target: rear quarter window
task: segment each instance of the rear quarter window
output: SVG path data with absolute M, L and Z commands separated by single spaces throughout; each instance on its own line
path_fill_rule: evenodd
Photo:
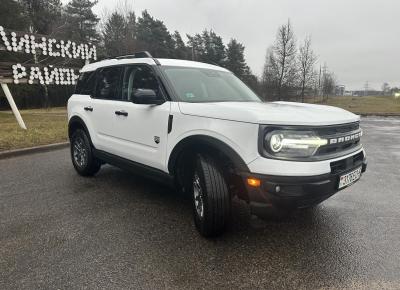
M 93 72 L 85 72 L 80 74 L 77 84 L 75 88 L 75 94 L 90 95 L 92 95 L 94 91 L 95 82 L 96 78 L 95 75 L 95 71 L 91 71 Z

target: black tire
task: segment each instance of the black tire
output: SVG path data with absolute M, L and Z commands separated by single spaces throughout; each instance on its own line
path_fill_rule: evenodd
M 191 189 L 193 204 L 193 212 L 195 224 L 200 234 L 206 237 L 213 237 L 222 233 L 230 221 L 232 204 L 230 195 L 226 181 L 220 169 L 214 160 L 207 156 L 203 155 L 197 155 L 194 164 L 194 168 L 192 176 L 192 185 Z
M 72 134 L 70 142 L 71 159 L 74 167 L 78 173 L 83 176 L 92 176 L 100 170 L 101 166 L 101 162 L 94 157 L 91 144 L 89 138 L 84 130 L 80 129 L 76 129 Z

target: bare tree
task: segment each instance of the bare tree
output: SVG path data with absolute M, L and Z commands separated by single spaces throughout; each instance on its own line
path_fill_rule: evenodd
M 382 89 L 383 95 L 386 95 L 390 93 L 390 85 L 386 82 L 382 84 Z
M 272 46 L 267 49 L 265 60 L 262 77 L 261 84 L 262 82 L 262 88 L 263 96 L 265 100 L 272 100 L 274 95 L 276 92 L 278 80 L 279 72 L 278 68 L 277 68 L 273 50 L 274 48 Z
M 322 88 L 323 96 L 323 100 L 326 101 L 328 100 L 329 95 L 331 95 L 334 93 L 336 84 L 336 78 L 334 74 L 325 70 L 323 76 Z
M 300 76 L 301 94 L 301 101 L 304 102 L 305 92 L 306 88 L 312 85 L 313 78 L 314 72 L 314 66 L 317 58 L 314 52 L 311 47 L 311 39 L 308 35 L 304 40 L 303 44 L 299 48 L 298 60 L 299 72 Z
M 282 91 L 284 87 L 289 87 L 293 82 L 295 78 L 296 72 L 296 41 L 290 20 L 289 19 L 287 25 L 282 25 L 278 30 L 276 40 L 270 60 L 271 64 L 274 68 L 274 72 L 275 70 L 278 74 L 277 79 L 277 92 L 279 100 L 283 99 L 282 98 Z

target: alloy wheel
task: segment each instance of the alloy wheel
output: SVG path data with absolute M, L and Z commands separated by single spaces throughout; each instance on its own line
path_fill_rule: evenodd
M 204 201 L 203 194 L 200 182 L 200 179 L 197 173 L 194 174 L 193 185 L 193 191 L 195 208 L 198 216 L 201 218 L 203 218 L 204 214 Z
M 87 158 L 88 156 L 86 147 L 82 138 L 81 137 L 77 137 L 74 141 L 73 148 L 73 154 L 74 160 L 77 165 L 82 168 L 87 164 Z

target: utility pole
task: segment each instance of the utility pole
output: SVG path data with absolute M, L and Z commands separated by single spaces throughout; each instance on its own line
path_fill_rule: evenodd
M 325 100 L 326 94 L 326 90 L 325 90 L 327 74 L 327 68 L 328 70 L 327 65 L 325 61 L 322 72 L 322 88 L 323 96 L 323 100 Z
M 321 96 L 321 72 L 322 68 L 321 67 L 321 63 L 320 65 L 319 72 L 318 87 L 318 96 Z

